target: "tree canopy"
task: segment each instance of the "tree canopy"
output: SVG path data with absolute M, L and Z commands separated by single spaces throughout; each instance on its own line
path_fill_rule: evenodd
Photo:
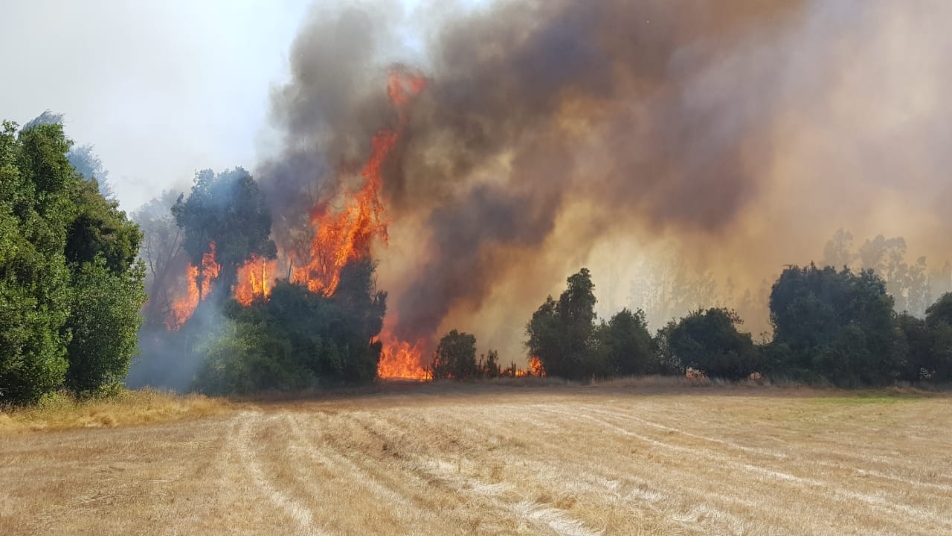
M 884 384 L 895 378 L 902 358 L 895 345 L 896 340 L 892 297 L 888 295 L 883 280 L 870 269 L 855 274 L 849 269 L 819 268 L 812 264 L 807 267 L 787 267 L 773 287 L 770 299 L 771 320 L 774 326 L 774 337 L 767 362 L 774 373 L 803 379 L 822 378 L 839 385 Z
M 733 380 L 745 378 L 755 371 L 757 363 L 757 351 L 750 334 L 738 331 L 737 326 L 742 323 L 740 318 L 732 311 L 720 308 L 712 308 L 705 310 L 697 310 L 682 318 L 669 333 L 667 343 L 672 354 L 682 367 L 700 370 L 708 376 Z
M 432 369 L 434 379 L 446 378 L 463 379 L 471 379 L 481 375 L 481 371 L 476 359 L 476 337 L 467 333 L 461 333 L 454 329 L 441 338 L 435 353 Z
M 18 131 L 16 124 L 4 121 L 0 141 L 0 342 L 0 395 L 5 400 L 28 403 L 64 385 L 79 393 L 94 392 L 117 383 L 124 375 L 135 349 L 138 310 L 145 298 L 142 287 L 143 270 L 135 260 L 141 236 L 137 228 L 114 203 L 102 197 L 95 182 L 87 181 L 71 165 L 67 157 L 71 146 L 57 117 L 44 115 Z

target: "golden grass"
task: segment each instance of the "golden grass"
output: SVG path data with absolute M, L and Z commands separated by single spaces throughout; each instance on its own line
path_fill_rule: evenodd
M 108 427 L 156 423 L 166 421 L 202 417 L 218 413 L 231 407 L 225 399 L 211 398 L 198 394 L 180 395 L 149 389 L 139 390 L 121 390 L 113 396 L 79 400 L 67 394 L 58 393 L 44 398 L 36 405 L 28 407 L 7 407 L 0 410 L 0 434 L 22 433 L 32 431 Z
M 952 440 L 952 407 L 948 396 L 897 390 L 843 391 L 712 383 L 701 386 L 676 380 L 645 379 L 582 385 L 542 381 L 514 386 L 507 382 L 395 385 L 310 400 L 243 403 L 208 418 L 139 426 L 0 436 L 0 533 L 198 534 L 952 534 L 952 471 L 947 452 Z

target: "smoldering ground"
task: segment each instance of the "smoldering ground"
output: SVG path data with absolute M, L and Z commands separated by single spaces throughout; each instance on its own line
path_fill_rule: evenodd
M 312 202 L 347 188 L 348 173 L 366 159 L 372 134 L 399 121 L 386 96 L 386 70 L 396 68 L 424 74 L 428 87 L 407 107 L 402 140 L 384 164 L 383 192 L 390 219 L 390 245 L 377 248 L 381 288 L 389 290 L 394 334 L 406 340 L 427 339 L 452 326 L 474 331 L 486 344 L 518 352 L 522 325 L 539 303 L 582 263 L 591 265 L 602 302 L 622 303 L 640 260 L 664 250 L 674 250 L 680 262 L 700 267 L 740 288 L 755 289 L 787 265 L 820 258 L 824 241 L 840 226 L 862 236 L 884 233 L 905 236 L 913 249 L 940 259 L 948 255 L 949 143 L 952 139 L 952 107 L 948 102 L 952 39 L 944 30 L 952 11 L 944 2 L 903 3 L 884 1 L 752 1 L 550 0 L 492 3 L 469 7 L 433 3 L 410 12 L 387 2 L 320 4 L 298 35 L 291 53 L 291 81 L 273 91 L 273 121 L 283 138 L 283 149 L 262 164 L 257 174 L 271 201 L 278 246 L 291 249 L 305 231 Z

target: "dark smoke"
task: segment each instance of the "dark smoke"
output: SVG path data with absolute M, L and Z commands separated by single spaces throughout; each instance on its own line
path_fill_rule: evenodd
M 448 7 L 420 23 L 429 30 L 422 53 L 402 44 L 405 15 L 392 5 L 328 8 L 316 12 L 293 46 L 291 82 L 274 93 L 274 120 L 286 137 L 284 151 L 259 171 L 272 199 L 277 241 L 292 244 L 313 201 L 336 190 L 341 170 L 356 169 L 367 156 L 372 133 L 397 121 L 385 94 L 385 71 L 398 61 L 427 75 L 429 88 L 411 105 L 403 140 L 386 165 L 384 192 L 393 221 L 393 242 L 382 256 L 383 286 L 391 291 L 397 335 L 407 340 L 432 337 L 451 318 L 477 318 L 501 292 L 519 304 L 520 321 L 607 237 L 627 236 L 640 244 L 668 238 L 719 273 L 731 270 L 737 283 L 751 283 L 755 290 L 785 263 L 808 261 L 833 229 L 848 223 L 854 229 L 884 222 L 867 210 L 883 192 L 870 190 L 833 212 L 835 197 L 864 183 L 857 169 L 837 169 L 838 160 L 804 146 L 813 134 L 849 129 L 848 122 L 825 108 L 840 105 L 844 69 L 859 61 L 879 61 L 864 52 L 890 35 L 893 11 L 909 11 L 888 2 L 811 2 L 804 0 L 530 0 L 496 3 L 452 16 Z M 831 173 L 838 187 L 799 188 L 793 169 Z M 845 139 L 859 154 L 880 153 L 881 142 L 858 147 Z M 873 82 L 883 75 L 889 65 L 865 75 Z M 878 97 L 887 105 L 897 101 L 884 90 Z M 792 164 L 788 154 L 807 155 Z M 901 177 L 883 179 L 894 188 Z

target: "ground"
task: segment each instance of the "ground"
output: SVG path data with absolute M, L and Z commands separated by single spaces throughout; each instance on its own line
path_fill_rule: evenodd
M 952 534 L 952 404 L 947 396 L 875 392 L 860 393 L 755 387 L 535 386 L 444 384 L 400 387 L 306 401 L 237 403 L 216 414 L 158 424 L 0 434 L 0 534 L 816 534 Z

